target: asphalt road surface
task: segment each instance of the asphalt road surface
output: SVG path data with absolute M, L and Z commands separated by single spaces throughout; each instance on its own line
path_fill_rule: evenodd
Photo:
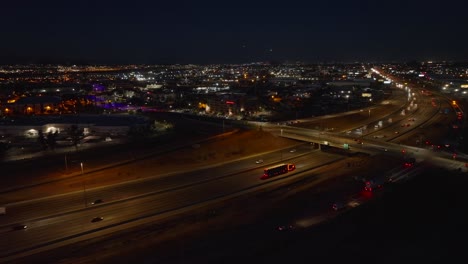
M 199 172 L 188 172 L 184 174 L 167 177 L 148 179 L 110 186 L 30 201 L 22 202 L 8 206 L 9 213 L 1 219 L 1 225 L 2 235 L 5 239 L 0 242 L 0 247 L 6 249 L 2 252 L 5 256 L 26 251 L 59 242 L 92 232 L 98 232 L 106 228 L 118 228 L 122 224 L 126 224 L 130 222 L 143 219 L 174 210 L 194 205 L 268 184 L 271 180 L 259 180 L 264 170 L 252 159 L 239 162 L 233 166 L 227 165 Z M 311 153 L 310 145 L 296 148 L 296 152 L 273 153 L 279 163 L 279 158 L 296 164 L 296 170 L 285 175 L 291 177 L 302 173 L 321 165 L 343 158 L 336 155 L 315 151 Z M 24 230 L 14 230 L 15 225 L 24 224 L 29 227 Z M 94 201 L 97 197 L 105 202 L 92 205 L 87 201 Z M 101 221 L 92 224 L 91 220 L 96 217 L 104 217 Z M 283 177 L 275 177 L 273 182 Z

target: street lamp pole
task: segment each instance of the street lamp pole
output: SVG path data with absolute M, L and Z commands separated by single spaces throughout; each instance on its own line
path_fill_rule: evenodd
M 86 191 L 86 187 L 84 177 L 83 179 L 84 173 L 83 162 L 80 163 L 81 171 L 83 186 L 83 196 L 85 209 L 87 206 L 87 202 Z
M 64 172 L 68 173 L 68 164 L 67 159 L 67 155 L 66 153 L 64 158 L 65 160 L 65 169 L 66 171 Z

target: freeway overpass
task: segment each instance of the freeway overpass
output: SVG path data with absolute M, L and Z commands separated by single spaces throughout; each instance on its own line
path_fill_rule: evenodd
M 5 238 L 1 244 L 4 256 L 13 258 L 18 254 L 29 254 L 34 251 L 38 251 L 47 246 L 53 247 L 85 238 L 98 236 L 99 234 L 121 230 L 137 225 L 159 220 L 164 213 L 174 214 L 178 209 L 200 205 L 206 202 L 266 186 L 267 184 L 259 180 L 263 165 L 253 168 L 254 164 L 251 159 L 203 172 L 182 173 L 176 177 L 153 179 L 149 181 L 138 181 L 79 192 L 36 200 L 27 201 L 11 205 L 11 214 L 1 220 L 2 234 Z M 354 150 L 370 153 L 385 152 L 390 155 L 402 156 L 405 148 L 405 155 L 412 155 L 419 161 L 426 161 L 452 169 L 465 168 L 462 159 L 466 159 L 466 155 L 459 154 L 455 160 L 447 153 L 433 152 L 423 148 L 400 144 L 395 140 L 411 133 L 418 127 L 429 124 L 425 120 L 441 117 L 434 113 L 438 110 L 424 105 L 425 99 L 417 99 L 419 107 L 410 108 L 408 103 L 403 104 L 405 115 L 400 114 L 402 109 L 379 116 L 375 107 L 364 113 L 368 118 L 359 123 L 347 124 L 351 129 L 336 129 L 332 132 L 307 128 L 262 123 L 262 127 L 279 136 L 312 143 L 322 146 L 341 148 L 346 144 Z M 323 155 L 320 160 L 308 153 L 301 157 L 295 157 L 298 170 L 293 175 L 299 175 L 315 165 L 334 161 L 336 157 Z M 270 160 L 273 164 L 291 157 L 291 152 L 273 153 L 271 157 L 262 157 L 265 161 Z M 11 231 L 11 226 L 20 222 L 28 224 L 28 230 L 19 230 Z M 294 155 L 313 151 L 308 143 L 303 150 L 298 148 Z M 94 223 L 89 220 L 103 215 L 104 220 Z M 365 126 L 369 132 L 359 133 L 352 132 Z M 103 203 L 93 205 L 87 202 L 103 199 Z M 417 121 L 412 121 L 411 126 L 407 126 L 409 116 Z M 383 138 L 370 136 L 372 134 L 388 136 Z M 362 111 L 356 111 L 348 115 L 359 114 Z M 83 193 L 86 199 L 83 206 Z M 383 126 L 378 125 L 384 119 Z M 340 117 L 341 113 L 334 116 Z M 318 119 L 327 120 L 323 117 Z

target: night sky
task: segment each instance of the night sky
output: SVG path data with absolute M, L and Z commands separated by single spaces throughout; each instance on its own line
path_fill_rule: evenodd
M 294 0 L 272 1 L 256 0 L 216 1 L 195 0 L 169 1 L 121 1 L 72 1 L 44 1 L 2 1 L 0 20 L 1 25 L 0 54 L 0 63 L 148 63 L 153 64 L 192 63 L 197 64 L 220 63 L 244 63 L 260 61 L 293 62 L 322 62 L 444 60 L 466 61 L 468 57 L 468 3 L 462 0 L 426 1 L 375 1 L 332 1 L 300 1 Z

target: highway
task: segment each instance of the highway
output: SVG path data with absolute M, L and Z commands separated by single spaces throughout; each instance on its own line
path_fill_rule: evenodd
M 388 152 L 387 154 L 404 157 L 403 155 L 416 157 L 418 161 L 430 159 L 435 164 L 450 169 L 459 169 L 466 171 L 465 163 L 468 161 L 468 155 L 461 153 L 457 153 L 455 161 L 452 153 L 445 151 L 437 151 L 437 146 L 425 145 L 426 141 L 432 142 L 432 138 L 426 138 L 425 131 L 429 129 L 444 129 L 437 126 L 449 127 L 450 121 L 455 119 L 454 115 L 451 116 L 441 113 L 441 109 L 451 107 L 449 99 L 435 95 L 431 96 L 419 95 L 418 89 L 413 89 L 410 101 L 408 105 L 402 105 L 400 111 L 389 112 L 383 112 L 378 117 L 373 119 L 363 120 L 359 123 L 353 123 L 354 127 L 346 130 L 334 132 L 328 131 L 322 131 L 308 128 L 289 126 L 279 126 L 272 124 L 265 128 L 279 136 L 342 148 L 345 143 L 352 149 L 358 149 L 365 152 L 371 153 Z M 436 98 L 436 102 L 434 105 L 434 98 Z M 407 141 L 408 145 L 402 143 Z
M 135 221 L 143 219 L 208 201 L 251 190 L 268 187 L 287 177 L 304 177 L 308 171 L 343 158 L 340 156 L 311 150 L 309 143 L 295 148 L 295 152 L 284 151 L 271 153 L 263 156 L 264 163 L 260 165 L 256 164 L 254 159 L 244 160 L 198 172 L 189 172 L 168 177 L 159 177 L 99 188 L 78 192 L 8 205 L 8 215 L 1 219 L 1 225 L 0 229 L 4 238 L 0 243 L 0 248 L 7 249 L 2 251 L 2 257 L 31 250 L 43 246 L 99 231 L 108 228 L 118 229 L 119 225 Z M 280 159 L 296 164 L 296 171 L 267 180 L 259 180 L 264 168 L 269 162 Z M 95 205 L 88 204 L 84 207 L 84 194 L 89 201 L 98 197 L 105 202 Z M 15 224 L 24 224 L 29 227 L 24 230 L 14 230 Z M 94 223 L 90 221 L 96 217 L 104 217 L 102 221 Z
M 31 254 L 81 240 L 151 222 L 157 222 L 160 217 L 169 215 L 179 210 L 186 210 L 214 200 L 240 195 L 246 192 L 253 192 L 281 185 L 284 181 L 313 176 L 320 177 L 313 171 L 344 158 L 342 156 L 320 151 L 307 142 L 290 148 L 247 158 L 213 167 L 192 171 L 176 171 L 165 176 L 155 173 L 152 177 L 96 188 L 86 188 L 86 181 L 82 182 L 84 190 L 40 199 L 12 202 L 6 205 L 9 214 L 0 217 L 0 232 L 3 238 L 0 242 L 0 258 L 12 260 L 19 256 Z M 276 135 L 293 139 L 341 148 L 346 144 L 354 151 L 366 152 L 372 155 L 382 153 L 399 157 L 408 156 L 415 157 L 418 163 L 428 162 L 451 169 L 464 168 L 466 155 L 459 154 L 456 161 L 449 153 L 432 151 L 426 147 L 421 148 L 421 141 L 413 140 L 421 137 L 421 127 L 427 128 L 447 120 L 447 116 L 440 113 L 440 109 L 450 106 L 446 99 L 439 98 L 439 103 L 434 106 L 432 98 L 418 95 L 417 88 L 412 91 L 403 91 L 403 95 L 407 95 L 400 106 L 380 111 L 376 108 L 364 109 L 352 114 L 366 117 L 354 122 L 351 118 L 336 129 L 325 131 L 311 128 L 262 123 L 262 127 Z M 264 167 L 283 162 L 296 164 L 296 171 L 267 180 L 260 180 Z M 397 182 L 413 177 L 422 170 L 419 166 L 409 169 L 400 168 L 388 173 L 390 181 Z M 325 208 L 318 208 L 315 215 L 307 221 L 300 222 L 305 226 L 323 219 L 317 212 L 325 210 L 331 198 L 322 204 Z M 349 194 L 348 202 L 362 203 L 368 197 Z M 324 117 L 311 120 L 301 120 L 301 124 L 323 122 Z M 28 229 L 14 230 L 17 225 L 27 225 Z M 95 217 L 103 217 L 103 221 L 91 222 Z M 405 141 L 412 142 L 416 145 L 403 145 Z M 259 164 L 254 161 L 260 159 L 264 162 Z M 102 202 L 93 205 L 98 199 Z M 334 115 L 330 120 L 341 115 Z

